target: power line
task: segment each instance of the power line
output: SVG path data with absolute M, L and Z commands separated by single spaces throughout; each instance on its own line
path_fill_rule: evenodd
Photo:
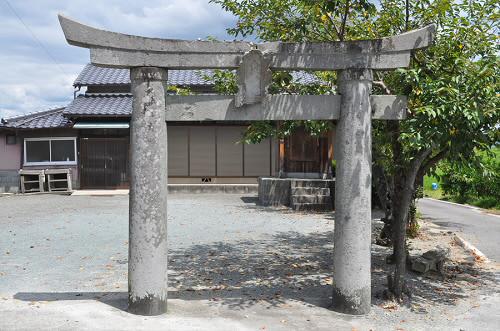
M 63 74 L 68 75 L 65 71 L 55 58 L 37 37 L 35 34 L 23 20 L 13 7 L 8 0 L 3 0 L 5 4 L 9 7 L 12 12 L 26 29 L 31 35 L 32 37 L 38 44 L 46 53 L 51 60 L 55 63 L 62 72 Z

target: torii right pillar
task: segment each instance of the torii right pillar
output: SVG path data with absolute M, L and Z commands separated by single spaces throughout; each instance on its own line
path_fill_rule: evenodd
M 371 203 L 372 167 L 371 111 L 370 96 L 372 84 L 372 71 L 368 69 L 349 69 L 338 72 L 338 86 L 339 92 L 342 97 L 340 117 L 336 127 L 336 156 L 335 211 L 334 245 L 333 266 L 333 309 L 339 312 L 358 315 L 369 313 L 371 305 Z

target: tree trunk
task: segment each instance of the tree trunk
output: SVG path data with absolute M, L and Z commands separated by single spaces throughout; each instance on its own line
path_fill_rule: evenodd
M 395 264 L 394 274 L 392 278 L 392 286 L 391 290 L 397 299 L 402 299 L 403 292 L 405 285 L 404 277 L 406 270 L 406 238 L 407 218 L 413 194 L 413 181 L 411 178 L 407 178 L 404 174 L 395 174 L 395 180 L 394 195 L 398 198 L 393 199 L 393 253 Z
M 402 166 L 404 162 L 401 143 L 395 138 L 393 141 L 394 160 L 394 164 L 399 165 L 396 169 L 394 176 L 393 215 L 393 255 L 395 263 L 394 274 L 390 280 L 390 289 L 398 300 L 402 300 L 405 287 L 406 257 L 407 256 L 406 245 L 406 236 L 407 222 L 410 206 L 412 202 L 415 190 L 415 179 L 424 161 L 430 154 L 432 150 L 428 149 L 421 150 L 417 152 L 413 160 L 406 167 Z M 399 126 L 393 132 L 399 134 Z
M 380 220 L 384 222 L 384 225 L 379 235 L 376 240 L 378 245 L 387 246 L 391 246 L 392 244 L 393 233 L 392 230 L 392 207 L 393 185 L 393 177 L 391 176 L 387 177 L 386 173 L 383 167 L 376 164 L 373 167 L 373 175 L 374 181 L 375 191 L 380 202 L 381 206 L 384 211 L 384 217 Z

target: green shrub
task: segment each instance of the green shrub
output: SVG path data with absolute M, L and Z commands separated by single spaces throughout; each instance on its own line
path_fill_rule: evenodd
M 481 155 L 482 161 L 482 166 L 465 166 L 453 164 L 445 162 L 439 166 L 442 172 L 440 177 L 443 190 L 446 195 L 454 196 L 457 202 L 464 203 L 473 199 L 486 208 L 492 208 L 496 206 L 500 200 L 500 155 L 497 148 L 493 150 L 495 157 L 492 157 L 485 154 Z

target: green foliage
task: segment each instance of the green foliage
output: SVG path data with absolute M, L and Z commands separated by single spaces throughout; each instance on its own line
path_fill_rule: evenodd
M 167 93 L 172 93 L 185 96 L 191 94 L 191 90 L 188 88 L 179 87 L 174 85 L 169 85 L 167 88 Z
M 418 222 L 418 218 L 413 219 L 415 220 L 409 222 L 407 229 L 407 236 L 410 238 L 416 238 L 418 235 L 420 229 L 420 225 Z
M 443 174 L 440 177 L 445 194 L 453 196 L 459 203 L 465 203 L 475 199 L 485 208 L 490 208 L 494 207 L 500 203 L 500 148 L 496 148 L 493 153 L 479 153 L 478 157 L 482 159 L 479 165 L 475 167 L 471 166 L 460 166 L 449 162 L 445 162 L 439 166 Z
M 439 176 L 432 176 L 428 175 L 424 177 L 424 196 L 436 199 L 442 199 L 443 197 L 443 192 L 440 181 Z M 438 186 L 437 190 L 433 190 L 432 187 L 432 183 L 436 183 L 439 185 Z M 439 172 L 439 168 L 436 168 L 435 172 Z
M 423 189 L 424 188 L 420 187 L 414 191 L 412 203 L 411 203 L 409 208 L 408 217 L 407 236 L 410 238 L 415 238 L 418 234 L 420 227 L 418 220 L 417 199 L 419 199 L 423 197 Z
M 297 127 L 302 126 L 312 135 L 317 136 L 325 132 L 331 128 L 331 122 L 327 121 L 284 121 L 280 127 L 276 127 L 273 122 L 267 121 L 258 121 L 250 124 L 241 142 L 251 144 L 259 143 L 263 140 L 269 137 L 277 137 L 282 138 L 291 134 Z M 302 84 L 293 80 L 291 73 L 286 71 L 273 72 L 273 78 L 268 90 L 269 94 L 329 94 L 333 92 L 332 84 L 327 81 L 336 76 L 329 73 L 318 74 L 318 82 L 313 84 Z M 203 75 L 204 79 L 213 81 L 215 91 L 220 94 L 236 94 L 238 89 L 236 81 L 236 75 L 234 71 L 224 70 L 214 70 L 212 75 Z
M 431 149 L 430 158 L 444 151 L 442 156 L 457 164 L 469 165 L 478 161 L 475 157 L 474 149 L 485 150 L 499 139 L 499 115 L 498 80 L 499 74 L 498 57 L 499 45 L 496 41 L 498 29 L 498 8 L 495 1 L 477 1 L 457 2 L 441 0 L 437 1 L 410 1 L 410 28 L 416 28 L 431 22 L 438 23 L 438 33 L 434 46 L 424 51 L 418 51 L 413 54 L 410 68 L 378 75 L 393 94 L 405 94 L 409 96 L 409 119 L 400 123 L 400 141 L 403 145 L 404 163 L 397 165 L 404 169 L 420 151 Z M 398 32 L 404 30 L 403 7 L 400 1 L 382 1 L 380 16 L 374 24 L 382 34 Z M 387 123 L 377 122 L 375 130 L 376 154 L 386 158 L 378 161 L 384 164 L 389 170 L 396 171 L 391 149 Z M 423 165 L 425 171 L 432 170 L 435 164 L 431 164 L 429 169 L 425 169 L 425 161 Z
M 499 13 L 498 0 L 474 0 L 464 1 L 442 0 L 408 0 L 408 17 L 406 13 L 406 0 L 382 0 L 375 6 L 376 1 L 353 0 L 211 0 L 237 17 L 236 25 L 227 31 L 234 36 L 253 36 L 262 41 L 327 41 L 377 38 L 401 33 L 433 23 L 437 23 L 437 35 L 434 45 L 426 50 L 412 53 L 410 68 L 388 72 L 375 72 L 374 94 L 400 94 L 409 96 L 409 118 L 399 123 L 380 121 L 373 121 L 374 160 L 382 166 L 388 176 L 411 173 L 416 166 L 420 175 L 433 174 L 438 161 L 445 158 L 457 167 L 477 167 L 483 160 L 475 156 L 475 151 L 485 150 L 500 140 L 499 83 Z M 329 128 L 329 123 L 307 122 L 284 122 L 278 130 L 270 122 L 256 123 L 250 126 L 244 140 L 249 143 L 258 142 L 269 136 L 281 137 L 290 134 L 298 125 L 305 125 L 313 135 Z M 321 94 L 334 92 L 336 74 L 331 72 L 315 73 L 327 83 L 322 86 L 305 87 L 294 85 L 286 73 L 275 73 L 270 92 L 275 93 Z
M 303 126 L 307 132 L 308 132 L 313 136 L 318 136 L 332 128 L 331 127 L 332 123 L 328 121 L 317 121 L 308 120 L 304 121 L 283 121 L 279 127 L 276 127 L 272 121 L 261 121 L 255 122 L 248 126 L 248 127 L 241 142 L 248 144 L 252 144 L 259 143 L 263 140 L 269 137 L 275 137 L 282 138 L 290 135 L 297 127 Z
M 214 89 L 217 93 L 222 94 L 228 95 L 237 93 L 238 89 L 236 81 L 236 76 L 233 71 L 223 70 L 214 70 L 211 76 L 207 75 L 203 75 L 204 80 L 212 80 L 214 83 Z
M 361 23 L 369 20 L 371 15 L 377 11 L 373 1 L 361 0 L 339 0 L 335 1 L 329 0 L 210 0 L 214 3 L 220 4 L 222 8 L 236 16 L 237 20 L 235 27 L 227 29 L 229 33 L 237 37 L 254 36 L 261 40 L 268 41 L 331 41 L 358 38 L 363 27 Z M 350 24 L 346 24 L 349 17 Z

